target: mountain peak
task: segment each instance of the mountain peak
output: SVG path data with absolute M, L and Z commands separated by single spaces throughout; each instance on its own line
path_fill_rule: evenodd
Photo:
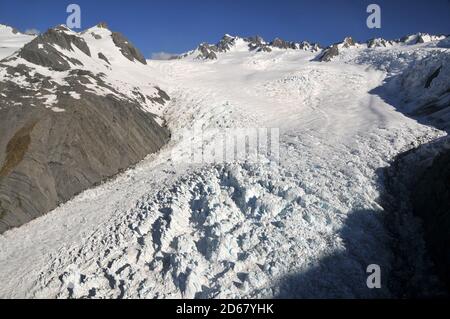
M 345 37 L 343 41 L 341 42 L 336 43 L 330 46 L 323 51 L 317 59 L 322 62 L 330 62 L 332 59 L 340 54 L 340 49 L 347 48 L 349 48 L 356 45 L 356 43 L 353 38 L 349 36 L 350 37 Z
M 438 40 L 442 40 L 446 37 L 442 35 L 433 35 L 426 33 L 422 33 L 418 33 L 409 35 L 403 37 L 398 41 L 405 44 L 418 44 L 425 43 Z
M 81 32 L 77 32 L 73 31 L 65 25 L 59 25 L 50 29 L 34 38 L 31 42 L 26 43 L 17 53 L 18 57 L 22 58 L 31 63 L 49 68 L 56 71 L 68 71 L 74 67 L 83 65 L 83 55 L 73 55 L 73 52 L 80 51 L 90 58 L 98 58 L 109 62 L 105 55 L 107 50 L 111 50 L 112 45 L 117 47 L 121 54 L 126 58 L 132 62 L 137 61 L 145 65 L 147 63 L 145 58 L 140 51 L 136 48 L 121 33 L 112 32 L 106 29 L 106 23 L 101 23 L 96 26 Z M 111 42 L 109 49 L 97 52 L 95 40 L 110 38 Z M 94 50 L 95 57 L 91 53 L 91 45 Z M 95 41 L 91 43 L 91 37 Z
M 24 59 L 31 63 L 49 68 L 58 71 L 68 71 L 71 67 L 71 63 L 80 65 L 82 63 L 74 59 L 69 59 L 57 48 L 61 48 L 65 50 L 73 51 L 75 47 L 87 55 L 91 56 L 90 50 L 84 39 L 64 25 L 60 25 L 46 31 L 46 32 L 38 36 L 30 42 L 24 45 L 24 46 L 18 53 L 19 57 Z
M 352 37 L 350 35 L 349 37 L 345 37 L 342 43 L 344 47 L 347 47 L 354 46 L 356 43 Z
M 315 52 L 320 50 L 320 46 L 317 44 L 304 41 L 300 42 L 286 41 L 278 37 L 268 43 L 262 36 L 258 35 L 246 37 L 233 36 L 227 33 L 226 33 L 217 44 L 209 44 L 205 42 L 201 43 L 196 49 L 179 57 L 182 58 L 192 55 L 196 55 L 195 59 L 214 60 L 218 58 L 217 53 L 224 53 L 229 51 L 234 47 L 240 50 L 246 50 L 250 52 L 271 52 L 274 48 L 279 49 L 285 49 L 309 51 Z
M 106 22 L 101 22 L 97 24 L 96 27 L 99 28 L 104 29 L 108 29 L 109 31 L 109 28 Z
M 111 36 L 114 43 L 121 51 L 124 56 L 128 59 L 133 62 L 136 60 L 145 65 L 147 64 L 147 62 L 145 58 L 140 51 L 129 42 L 121 33 L 113 32 L 112 32 Z
M 59 24 L 61 25 L 58 25 L 48 30 L 64 31 L 65 32 L 72 32 L 72 31 L 68 26 L 64 24 Z

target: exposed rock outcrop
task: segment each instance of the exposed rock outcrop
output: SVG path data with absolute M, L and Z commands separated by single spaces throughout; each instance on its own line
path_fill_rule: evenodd
M 216 46 L 210 45 L 206 43 L 202 43 L 198 48 L 199 53 L 198 58 L 210 60 L 214 60 L 217 59 L 217 56 L 216 52 L 218 51 Z
M 296 49 L 296 45 L 294 42 L 290 42 L 283 40 L 279 38 L 275 38 L 270 44 L 273 48 L 274 47 L 282 49 Z
M 387 40 L 380 38 L 376 38 L 368 41 L 367 44 L 368 48 L 375 48 L 380 47 L 382 48 L 389 47 L 395 44 L 397 42 L 393 41 Z
M 304 41 L 300 43 L 286 41 L 279 38 L 274 39 L 272 42 L 268 43 L 260 36 L 247 37 L 245 38 L 236 37 L 226 34 L 222 38 L 217 44 L 213 45 L 207 43 L 203 43 L 195 50 L 180 56 L 179 58 L 187 57 L 193 53 L 196 54 L 195 59 L 214 60 L 218 58 L 218 53 L 224 53 L 230 51 L 240 41 L 248 51 L 257 53 L 264 52 L 270 52 L 274 49 L 284 49 L 301 50 L 315 52 L 320 50 L 320 46 L 317 44 Z
M 411 200 L 412 199 L 414 214 L 422 219 L 423 225 L 424 235 L 428 251 L 434 262 L 435 267 L 440 277 L 445 283 L 450 293 L 450 194 L 450 150 L 448 150 L 435 158 L 432 165 L 423 174 L 419 179 L 412 192 Z
M 113 41 L 121 50 L 123 55 L 131 61 L 135 61 L 136 60 L 140 62 L 141 63 L 146 65 L 147 63 L 145 58 L 140 51 L 131 44 L 122 34 L 115 32 L 113 32 L 111 36 L 112 36 Z
M 69 62 L 77 65 L 81 65 L 81 62 L 75 59 L 70 59 L 63 55 L 57 48 L 58 47 L 67 50 L 73 51 L 75 47 L 82 51 L 86 55 L 91 56 L 89 48 L 83 39 L 73 34 L 64 26 L 60 26 L 49 30 L 24 46 L 18 55 L 31 63 L 50 68 L 56 71 L 68 71 L 71 67 Z
M 352 37 L 346 37 L 343 42 L 337 43 L 330 46 L 324 50 L 323 51 L 317 58 L 318 61 L 323 62 L 329 62 L 339 55 L 341 49 L 346 49 L 356 45 L 356 43 L 353 39 Z
M 88 65 L 95 63 L 106 71 L 116 66 L 107 57 L 110 52 L 101 53 L 99 48 L 88 47 L 95 44 L 95 38 L 91 42 L 62 26 L 48 31 L 27 44 L 16 54 L 0 62 L 1 75 L 0 87 L 0 233 L 28 222 L 50 211 L 79 193 L 122 171 L 143 159 L 146 155 L 157 152 L 169 139 L 171 133 L 156 120 L 156 115 L 148 111 L 148 106 L 153 104 L 162 106 L 171 99 L 160 87 L 146 88 L 145 92 L 154 92 L 153 96 L 146 96 L 138 86 L 130 94 L 110 83 L 115 81 L 102 72 L 96 73 L 72 57 L 78 57 Z M 112 39 L 120 51 L 131 61 L 145 62 L 143 56 L 122 36 L 113 33 Z M 130 62 L 130 67 L 140 67 Z M 91 56 L 91 52 L 96 52 L 95 56 Z
M 269 45 L 265 42 L 263 38 L 259 36 L 253 36 L 255 37 L 250 37 L 245 39 L 248 44 L 250 51 L 263 52 L 271 52 L 272 50 Z

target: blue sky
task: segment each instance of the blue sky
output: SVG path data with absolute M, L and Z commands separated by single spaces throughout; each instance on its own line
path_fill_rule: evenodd
M 13 26 L 23 31 L 34 28 L 43 31 L 53 26 L 64 23 L 67 17 L 66 8 L 69 3 L 80 4 L 82 11 L 82 28 L 87 28 L 101 21 L 106 21 L 112 30 L 122 32 L 148 57 L 157 52 L 181 53 L 192 49 L 201 42 L 216 43 L 224 33 L 243 36 L 260 35 L 269 41 L 277 36 L 289 40 L 311 40 L 326 45 L 342 40 L 345 36 L 350 35 L 359 40 L 366 40 L 373 37 L 397 38 L 409 33 L 424 32 L 439 34 L 450 34 L 450 0 L 301 0 L 161 0 L 157 1 L 149 0 L 89 0 L 41 0 L 37 1 L 25 0 L 0 0 L 0 23 Z M 369 3 L 378 3 L 382 10 L 382 29 L 367 29 L 366 24 L 367 15 L 366 8 Z

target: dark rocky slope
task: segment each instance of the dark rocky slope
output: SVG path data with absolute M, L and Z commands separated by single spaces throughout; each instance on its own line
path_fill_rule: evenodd
M 28 44 L 16 55 L 0 62 L 0 71 L 7 72 L 0 84 L 0 233 L 28 222 L 48 212 L 79 193 L 131 166 L 149 154 L 157 151 L 169 140 L 169 131 L 155 121 L 155 115 L 144 110 L 139 101 L 147 98 L 141 94 L 139 98 L 124 95 L 108 84 L 103 73 L 95 74 L 83 67 L 82 63 L 66 56 L 66 52 L 76 47 L 90 58 L 90 49 L 82 38 L 60 27 L 48 31 Z M 145 61 L 139 51 L 121 36 L 114 34 L 114 42 L 130 62 L 144 65 Z M 37 72 L 29 63 L 57 72 L 65 72 L 64 84 Z M 153 103 L 165 104 L 170 97 L 158 87 L 156 96 L 148 97 Z M 86 84 L 95 85 L 110 94 L 101 94 L 87 88 Z M 44 96 L 54 94 L 56 101 L 49 105 Z
M 318 61 L 323 62 L 330 62 L 333 58 L 337 57 L 340 53 L 339 49 L 353 47 L 351 46 L 355 46 L 355 41 L 350 37 L 346 37 L 343 42 L 334 44 L 324 50 L 323 51 L 317 58 Z
M 448 254 L 449 214 L 447 196 L 448 188 L 445 184 L 445 170 L 450 167 L 449 162 L 446 163 L 436 160 L 448 156 L 448 139 L 444 138 L 430 143 L 425 140 L 417 142 L 420 146 L 398 155 L 393 161 L 389 167 L 381 169 L 379 175 L 385 186 L 385 191 L 382 195 L 380 202 L 387 212 L 386 219 L 386 225 L 392 234 L 392 245 L 396 260 L 391 275 L 395 278 L 396 286 L 391 287 L 398 297 L 407 298 L 427 298 L 448 296 L 450 291 L 446 289 L 442 275 L 443 269 L 449 269 L 445 259 Z M 436 248 L 440 252 L 435 254 Z
M 450 293 L 450 150 L 447 150 L 435 158 L 432 164 L 418 179 L 412 190 L 412 194 L 411 198 L 413 207 L 414 214 L 422 219 L 424 236 L 428 251 L 434 263 L 436 271 L 445 284 Z

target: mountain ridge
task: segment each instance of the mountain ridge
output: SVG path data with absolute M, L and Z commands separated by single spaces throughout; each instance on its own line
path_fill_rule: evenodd
M 343 41 L 336 43 L 324 48 L 319 44 L 314 42 L 304 41 L 297 42 L 284 40 L 278 37 L 269 42 L 265 41 L 261 36 L 243 37 L 226 34 L 222 37 L 220 41 L 215 44 L 210 44 L 206 42 L 201 43 L 196 49 L 180 54 L 177 58 L 185 58 L 193 55 L 195 59 L 206 60 L 215 60 L 218 58 L 217 54 L 228 52 L 236 46 L 236 40 L 244 41 L 246 45 L 242 50 L 246 47 L 249 51 L 253 51 L 257 53 L 262 52 L 269 52 L 274 49 L 297 50 L 301 50 L 313 52 L 317 52 L 322 51 L 321 56 L 325 55 L 327 51 L 336 52 L 328 54 L 324 61 L 327 62 L 334 57 L 339 46 L 347 47 L 358 45 L 365 45 L 369 48 L 378 48 L 387 47 L 395 45 L 412 45 L 422 43 L 426 43 L 434 41 L 444 40 L 449 35 L 434 35 L 419 32 L 414 34 L 407 35 L 397 39 L 389 40 L 382 38 L 373 38 L 363 42 L 357 42 L 350 36 L 346 37 Z M 322 58 L 318 57 L 319 61 Z
M 59 25 L 31 39 L 12 54 L 0 61 L 0 164 L 0 232 L 19 226 L 50 211 L 79 193 L 133 165 L 148 155 L 158 151 L 170 139 L 170 133 L 156 113 L 171 99 L 156 83 L 152 83 L 145 68 L 147 63 L 143 56 L 123 35 L 113 32 L 101 25 L 88 29 L 83 33 L 74 32 L 64 25 Z

